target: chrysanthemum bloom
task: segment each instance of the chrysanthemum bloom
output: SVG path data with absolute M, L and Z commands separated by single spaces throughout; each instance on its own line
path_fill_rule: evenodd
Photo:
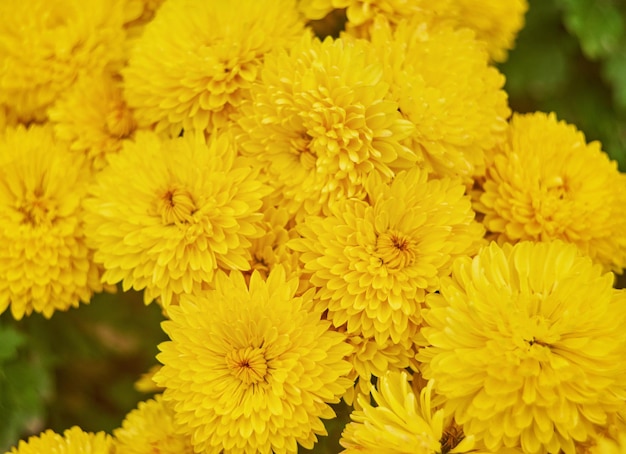
M 329 203 L 341 198 L 365 197 L 363 182 L 371 172 L 391 179 L 396 168 L 415 164 L 414 154 L 400 142 L 413 132 L 413 126 L 401 117 L 396 103 L 388 100 L 389 86 L 383 81 L 383 70 L 371 45 L 367 41 L 320 40 L 307 37 L 289 52 L 280 50 L 267 55 L 260 82 L 253 87 L 250 101 L 242 105 L 238 122 L 244 132 L 240 138 L 242 150 L 267 165 L 275 191 L 282 195 L 283 205 L 293 214 L 316 214 Z
M 471 28 L 476 34 L 477 39 L 485 43 L 492 60 L 502 62 L 506 60 L 508 53 L 514 46 L 517 33 L 524 27 L 524 16 L 528 8 L 528 0 L 454 0 L 455 8 L 451 18 L 458 26 Z
M 354 36 L 369 38 L 377 16 L 382 16 L 394 27 L 405 19 L 416 19 L 422 22 L 446 23 L 457 28 L 468 28 L 476 34 L 477 39 L 485 44 L 492 59 L 496 61 L 505 61 L 508 50 L 512 49 L 518 32 L 524 26 L 524 15 L 528 7 L 526 0 L 391 0 L 300 0 L 299 8 L 308 19 L 318 20 L 339 9 L 346 9 L 346 31 Z
M 369 338 L 354 334 L 349 334 L 346 341 L 355 349 L 348 359 L 352 365 L 353 369 L 349 376 L 354 383 L 353 387 L 349 388 L 342 397 L 348 405 L 361 410 L 359 396 L 368 398 L 372 387 L 371 381 L 373 377 L 380 377 L 389 371 L 400 371 L 411 366 L 415 367 L 414 360 L 416 350 L 413 341 L 407 337 L 399 343 L 394 343 L 390 338 L 382 345 L 373 338 Z M 345 333 L 346 327 L 342 326 L 337 330 Z
M 85 244 L 81 205 L 90 173 L 83 159 L 70 153 L 65 146 L 54 139 L 51 128 L 38 126 L 27 128 L 20 126 L 6 130 L 0 138 L 0 314 L 10 306 L 14 318 L 19 319 L 35 311 L 49 317 L 56 311 L 78 306 L 81 301 L 88 303 L 93 293 L 102 290 L 98 270 L 90 258 L 92 254 Z
M 483 222 L 489 232 L 493 233 L 499 242 L 516 242 L 522 240 L 545 241 L 559 239 L 575 244 L 586 254 L 606 269 L 621 272 L 626 264 L 626 176 L 618 171 L 616 162 L 610 161 L 598 142 L 586 143 L 584 135 L 573 126 L 556 119 L 555 114 L 538 113 L 513 115 L 507 141 L 495 150 L 494 163 L 489 168 L 482 189 L 478 194 L 475 209 L 485 215 Z
M 45 0 L 1 0 L 0 5 L 0 99 L 0 104 L 9 104 L 23 121 L 45 119 L 45 109 L 81 75 L 99 73 L 105 68 L 119 68 L 122 61 L 125 36 L 123 28 L 123 0 Z
M 163 4 L 152 21 L 146 26 L 143 34 L 132 49 L 128 67 L 124 70 L 125 92 L 129 105 L 135 109 L 140 126 L 155 124 L 158 131 L 169 130 L 177 135 L 180 129 L 210 130 L 225 125 L 229 114 L 248 96 L 249 88 L 257 78 L 265 54 L 273 48 L 289 45 L 304 33 L 304 26 L 295 6 L 295 0 L 241 0 L 236 2 L 217 0 L 172 0 Z
M 411 148 L 418 154 L 421 165 L 436 175 L 461 176 L 467 182 L 471 182 L 472 178 L 485 173 L 486 161 L 485 153 L 506 138 L 507 120 L 510 114 L 506 94 L 503 89 L 504 76 L 489 64 L 489 59 L 483 45 L 475 39 L 472 32 L 466 29 L 458 30 L 448 26 L 427 24 L 417 20 L 401 22 L 394 31 L 386 21 L 377 21 L 372 34 L 372 41 L 386 70 L 385 76 L 391 86 L 392 97 L 398 104 L 403 116 L 415 125 L 414 133 L 411 137 Z
M 171 320 L 162 324 L 171 341 L 160 344 L 161 353 L 156 357 L 165 365 L 155 376 L 156 383 L 165 387 L 164 399 L 175 405 L 176 421 L 191 434 L 196 452 L 210 453 L 231 452 L 251 453 L 296 452 L 298 443 L 308 449 L 312 448 L 318 434 L 327 434 L 320 418 L 331 418 L 336 415 L 327 403 L 336 403 L 351 383 L 345 376 L 352 368 L 344 358 L 352 351 L 342 334 L 329 330 L 329 323 L 320 319 L 320 314 L 308 310 L 313 290 L 297 298 L 298 278 L 286 279 L 285 270 L 279 266 L 271 271 L 265 282 L 257 271 L 251 275 L 249 289 L 241 272 L 231 272 L 230 277 L 220 271 L 216 276 L 215 289 L 181 297 L 180 305 L 171 307 L 169 313 Z
M 109 435 L 104 432 L 92 433 L 84 431 L 77 426 L 73 426 L 61 435 L 50 430 L 47 430 L 39 435 L 30 437 L 27 441 L 20 441 L 17 446 L 12 448 L 7 454 L 111 454 L 116 454 L 114 439 Z
M 94 169 L 98 170 L 103 168 L 107 161 L 106 155 L 118 152 L 121 148 L 123 139 L 128 138 L 134 132 L 136 125 L 132 113 L 125 103 L 123 99 L 119 80 L 110 74 L 106 73 L 94 76 L 81 78 L 71 88 L 64 97 L 58 100 L 48 112 L 51 123 L 54 125 L 55 135 L 69 144 L 70 149 L 87 156 Z
M 194 454 L 190 435 L 182 433 L 174 420 L 174 412 L 170 405 L 162 399 L 162 395 L 158 395 L 151 399 L 139 403 L 137 408 L 127 414 L 120 428 L 114 430 L 113 434 L 117 442 L 117 452 L 121 454 Z
M 417 454 L 460 453 L 473 452 L 474 444 L 473 436 L 465 438 L 454 426 L 446 427 L 443 408 L 433 412 L 431 403 L 432 381 L 416 396 L 410 384 L 408 374 L 398 371 L 387 373 L 379 378 L 377 388 L 370 393 L 378 406 L 372 406 L 368 399 L 361 398 L 362 410 L 354 410 L 351 415 L 352 422 L 347 425 L 342 434 L 341 445 L 345 448 L 344 453 L 360 453 Z
M 302 253 L 300 257 L 306 271 L 311 272 L 310 282 L 318 288 L 316 307 L 322 311 L 326 310 L 328 319 L 337 327 L 347 323 L 347 332 L 375 338 L 382 346 L 389 338 L 396 344 L 413 336 L 421 319 L 420 308 L 426 293 L 438 290 L 440 277 L 449 275 L 453 258 L 476 252 L 485 230 L 475 221 L 469 197 L 464 194 L 465 189 L 459 180 L 445 179 L 428 181 L 426 172 L 415 168 L 399 173 L 391 184 L 373 182 L 368 189 L 370 201 L 342 200 L 333 205 L 329 216 L 310 216 L 295 228 L 303 238 L 291 240 L 289 246 Z
M 143 131 L 134 140 L 125 142 L 122 151 L 109 159 L 109 165 L 98 174 L 85 203 L 88 212 L 86 217 L 87 237 L 95 249 L 95 260 L 105 266 L 103 281 L 113 284 L 121 281 L 124 289 L 145 290 L 144 297 L 146 304 L 158 297 L 166 308 L 175 295 L 197 291 L 212 280 L 217 268 L 249 270 L 251 239 L 260 237 L 264 232 L 260 225 L 262 198 L 269 190 L 255 178 L 257 172 L 239 158 L 228 135 L 211 136 L 207 144 L 203 134 L 187 134 L 180 138 L 162 140 L 156 134 Z
M 307 19 L 314 20 L 322 19 L 332 12 L 344 9 L 347 21 L 345 25 L 347 32 L 359 37 L 368 38 L 375 18 L 380 15 L 394 25 L 403 20 L 418 16 L 424 21 L 434 15 L 444 18 L 450 17 L 457 7 L 454 0 L 439 0 L 435 2 L 426 0 L 299 0 L 298 7 Z
M 297 254 L 287 246 L 287 242 L 291 239 L 297 237 L 297 234 L 291 225 L 292 221 L 287 212 L 284 208 L 271 206 L 263 210 L 263 219 L 262 226 L 266 233 L 261 237 L 253 240 L 250 250 L 251 254 L 250 271 L 258 271 L 264 279 L 270 272 L 276 265 L 282 265 L 289 276 L 298 276 L 301 274 L 300 265 Z
M 483 249 L 474 259 L 462 258 L 455 262 L 452 277 L 442 281 L 440 293 L 427 296 L 422 333 L 429 344 L 418 355 L 424 377 L 435 380 L 435 391 L 446 399 L 445 408 L 468 435 L 473 434 L 495 453 L 502 447 L 521 447 L 525 453 L 575 453 L 575 442 L 583 442 L 594 436 L 623 405 L 626 394 L 626 372 L 623 361 L 626 354 L 626 291 L 613 289 L 613 273 L 602 274 L 601 267 L 580 254 L 575 246 L 559 241 L 544 243 L 521 242 L 513 246 L 505 244 L 502 248 L 495 243 Z

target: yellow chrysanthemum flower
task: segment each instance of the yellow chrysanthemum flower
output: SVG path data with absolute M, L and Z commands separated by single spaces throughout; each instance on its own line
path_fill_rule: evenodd
M 622 408 L 626 392 L 626 371 L 622 363 L 626 353 L 626 291 L 613 289 L 613 275 L 602 270 L 570 244 L 556 241 L 547 243 L 522 242 L 512 246 L 506 243 L 502 248 L 495 243 L 483 249 L 474 259 L 462 258 L 456 261 L 452 277 L 442 281 L 440 293 L 429 295 L 426 300 L 428 307 L 424 312 L 425 326 L 421 331 L 429 345 L 418 354 L 424 378 L 435 380 L 435 390 L 446 399 L 445 408 L 468 435 L 473 434 L 495 453 L 502 447 L 520 447 L 527 453 L 575 453 L 575 442 L 584 442 L 592 437 Z
M 412 165 L 415 160 L 414 154 L 400 143 L 414 130 L 410 122 L 402 119 L 396 103 L 388 100 L 389 88 L 383 79 L 383 70 L 371 45 L 367 41 L 319 40 L 306 37 L 289 52 L 280 50 L 267 55 L 260 82 L 254 86 L 251 93 L 251 101 L 242 105 L 238 122 L 243 131 L 240 141 L 243 152 L 255 157 L 267 167 L 275 189 L 282 197 L 284 206 L 293 214 L 316 214 L 329 203 L 341 198 L 365 197 L 364 181 L 371 172 L 390 178 L 394 175 L 394 168 Z
M 507 141 L 495 150 L 494 163 L 489 168 L 474 208 L 484 215 L 483 225 L 501 242 L 516 242 L 522 240 L 546 241 L 559 239 L 575 244 L 586 254 L 609 270 L 620 272 L 626 264 L 626 175 L 619 173 L 616 162 L 610 161 L 598 142 L 586 143 L 584 135 L 572 125 L 557 120 L 555 114 L 538 113 L 517 115 L 512 118 Z
M 307 19 L 318 20 L 323 18 L 334 11 L 344 9 L 347 21 L 345 25 L 348 32 L 359 37 L 368 38 L 370 30 L 376 17 L 381 16 L 394 25 L 403 20 L 418 16 L 425 20 L 434 15 L 438 17 L 448 17 L 454 9 L 454 0 L 439 0 L 435 2 L 426 0 L 299 0 L 299 9 Z
M 122 64 L 125 35 L 123 28 L 123 0 L 62 0 L 1 0 L 0 5 L 0 71 L 0 104 L 8 104 L 23 121 L 45 119 L 45 109 L 55 101 L 80 75 L 100 73 L 104 68 L 119 68 Z
M 443 408 L 433 412 L 431 401 L 432 380 L 420 391 L 418 399 L 411 386 L 408 375 L 404 372 L 387 372 L 378 379 L 377 390 L 373 389 L 371 393 L 377 405 L 371 406 L 369 399 L 360 398 L 362 410 L 354 410 L 351 415 L 352 422 L 347 425 L 342 434 L 341 445 L 345 448 L 344 453 L 394 454 L 418 454 L 461 453 L 474 452 L 474 437 L 464 437 L 454 426 L 446 427 Z
M 502 62 L 506 60 L 508 53 L 514 46 L 517 33 L 524 27 L 524 16 L 528 8 L 528 0 L 453 0 L 456 7 L 452 18 L 458 26 L 471 28 L 476 34 L 477 39 L 485 43 L 491 59 L 497 62 Z
M 61 435 L 56 433 L 51 430 L 47 430 L 39 435 L 30 437 L 27 441 L 20 441 L 17 446 L 12 448 L 7 454 L 116 454 L 114 439 L 109 435 L 104 432 L 93 433 L 85 432 L 77 426 L 73 426 Z
M 51 123 L 54 125 L 55 135 L 69 144 L 70 149 L 86 155 L 96 170 L 102 169 L 106 164 L 107 155 L 118 152 L 121 148 L 123 139 L 127 138 L 134 132 L 136 125 L 132 113 L 125 103 L 122 97 L 121 87 L 118 80 L 109 73 L 88 77 L 82 77 L 48 112 Z
M 136 116 L 141 127 L 156 124 L 157 131 L 168 130 L 176 134 L 182 129 L 210 130 L 225 125 L 229 115 L 248 95 L 249 88 L 257 78 L 265 54 L 273 48 L 288 45 L 298 39 L 304 32 L 303 23 L 297 12 L 294 0 L 242 0 L 235 2 L 216 0 L 170 0 L 162 5 L 133 48 L 128 67 L 123 71 L 125 82 L 125 93 L 130 106 L 136 109 Z
M 369 338 L 354 334 L 349 334 L 346 341 L 354 348 L 353 352 L 348 359 L 352 363 L 353 370 L 349 376 L 354 382 L 354 386 L 348 389 L 342 397 L 348 405 L 352 405 L 357 409 L 361 410 L 359 396 L 369 397 L 372 386 L 372 377 L 380 377 L 389 371 L 400 371 L 414 365 L 414 359 L 416 351 L 414 343 L 408 337 L 399 343 L 394 343 L 390 338 L 382 345 L 373 338 Z M 337 330 L 344 333 L 347 327 L 343 326 Z
M 285 269 L 288 276 L 300 276 L 301 269 L 297 254 L 287 246 L 287 242 L 291 239 L 297 237 L 297 234 L 291 225 L 292 220 L 285 209 L 281 207 L 270 206 L 264 210 L 264 217 L 261 225 L 265 229 L 265 233 L 262 237 L 252 240 L 251 248 L 250 275 L 254 271 L 258 271 L 264 279 L 266 278 L 271 270 L 277 265 L 282 265 Z
M 453 259 L 459 256 L 476 252 L 485 230 L 475 221 L 469 198 L 459 180 L 445 179 L 428 181 L 425 171 L 415 168 L 410 171 L 400 172 L 391 184 L 373 182 L 368 189 L 370 201 L 342 200 L 333 205 L 329 217 L 311 216 L 295 228 L 303 238 L 291 240 L 289 246 L 300 252 L 305 271 L 312 273 L 310 282 L 318 288 L 315 306 L 321 311 L 328 311 L 327 316 L 337 328 L 347 323 L 347 332 L 375 338 L 382 346 L 389 338 L 396 344 L 413 336 L 421 320 L 420 308 L 427 292 L 437 291 L 440 277 L 449 275 Z
M 327 403 L 336 403 L 351 383 L 345 376 L 350 372 L 350 364 L 344 359 L 352 351 L 342 334 L 329 330 L 329 323 L 320 319 L 320 314 L 307 310 L 313 291 L 306 292 L 302 297 L 295 297 L 298 286 L 298 278 L 287 279 L 283 268 L 279 266 L 271 271 L 265 282 L 257 271 L 251 275 L 249 289 L 241 272 L 231 272 L 230 277 L 220 271 L 216 276 L 215 289 L 181 297 L 180 305 L 171 307 L 169 313 L 171 320 L 162 323 L 171 340 L 160 345 L 161 352 L 157 358 L 165 365 L 155 376 L 156 383 L 165 387 L 164 399 L 175 405 L 176 419 L 191 435 L 196 452 L 210 453 L 231 452 L 249 453 L 296 452 L 298 443 L 308 449 L 312 448 L 318 434 L 327 434 L 320 418 L 331 418 L 336 415 Z
M 190 435 L 184 434 L 174 421 L 174 412 L 170 405 L 162 399 L 162 395 L 158 395 L 151 399 L 139 403 L 137 408 L 127 414 L 120 428 L 114 430 L 113 434 L 117 442 L 117 452 L 121 454 L 194 454 Z
M 504 76 L 489 64 L 488 57 L 483 47 L 468 29 L 456 30 L 450 27 L 429 25 L 415 21 L 402 21 L 394 30 L 384 21 L 377 21 L 372 34 L 372 41 L 386 70 L 385 77 L 391 86 L 392 98 L 397 101 L 403 116 L 415 125 L 414 133 L 411 137 L 411 147 L 418 155 L 421 165 L 436 175 L 461 176 L 467 182 L 477 175 L 484 175 L 486 164 L 486 152 L 505 139 L 510 110 L 507 101 L 507 96 L 503 89 Z
M 504 61 L 507 56 L 507 51 L 513 48 L 516 36 L 524 24 L 524 16 L 528 7 L 527 0 L 368 0 L 299 0 L 299 8 L 308 19 L 318 20 L 339 9 L 345 9 L 347 21 L 345 26 L 348 33 L 360 37 L 369 37 L 377 17 L 383 17 L 394 27 L 405 19 L 416 19 L 421 22 L 444 23 L 459 28 L 467 28 L 473 31 L 479 41 L 485 43 L 491 58 L 496 61 Z
M 72 155 L 65 146 L 54 139 L 51 128 L 38 126 L 27 128 L 20 126 L 8 129 L 0 138 L 0 314 L 10 306 L 13 317 L 19 319 L 34 312 L 41 313 L 48 318 L 56 311 L 78 306 L 81 301 L 87 304 L 94 292 L 102 291 L 98 270 L 90 258 L 92 254 L 85 244 L 81 204 L 89 178 L 89 169 L 82 158 Z
M 109 165 L 98 174 L 85 203 L 88 212 L 86 217 L 87 237 L 96 250 L 94 259 L 105 266 L 104 281 L 113 284 L 121 281 L 124 289 L 145 290 L 144 298 L 147 304 L 157 297 L 166 308 L 179 293 L 197 291 L 211 281 L 217 268 L 249 270 L 251 239 L 262 236 L 260 207 L 268 189 L 256 179 L 256 171 L 239 158 L 228 135 L 212 136 L 207 144 L 202 134 L 187 134 L 181 138 L 162 140 L 155 133 L 142 132 L 132 141 L 125 141 L 122 151 L 109 159 Z

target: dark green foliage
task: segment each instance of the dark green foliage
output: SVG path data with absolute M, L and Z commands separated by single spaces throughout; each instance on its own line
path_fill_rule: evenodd
M 517 112 L 528 112 L 538 110 L 555 112 L 559 118 L 574 124 L 586 134 L 588 140 L 600 140 L 605 151 L 618 162 L 622 171 L 626 170 L 626 3 L 621 0 L 530 0 L 530 7 L 526 19 L 526 26 L 518 37 L 516 49 L 510 53 L 510 59 L 500 67 L 507 77 L 506 89 L 509 94 L 511 107 Z

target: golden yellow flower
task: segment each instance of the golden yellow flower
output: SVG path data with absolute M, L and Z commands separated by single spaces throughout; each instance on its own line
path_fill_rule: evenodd
M 602 274 L 602 268 L 580 254 L 575 246 L 559 241 L 546 243 L 521 242 L 513 246 L 505 244 L 502 248 L 495 243 L 483 249 L 474 259 L 460 258 L 455 263 L 452 277 L 442 281 L 440 293 L 428 295 L 422 332 L 428 344 L 418 355 L 424 377 L 435 380 L 435 391 L 446 399 L 444 408 L 468 435 L 474 435 L 490 450 L 497 452 L 504 447 L 519 447 L 527 453 L 575 453 L 575 442 L 583 442 L 595 436 L 613 415 L 622 409 L 626 388 L 626 372 L 622 364 L 626 353 L 626 291 L 612 289 L 613 277 L 611 273 Z
M 61 435 L 56 433 L 51 430 L 47 430 L 36 436 L 32 436 L 26 441 L 21 441 L 14 447 L 6 454 L 116 454 L 114 439 L 109 435 L 103 432 L 93 433 L 85 432 L 77 426 L 73 426 Z
M 491 59 L 497 62 L 502 62 L 506 60 L 508 53 L 514 46 L 517 33 L 524 27 L 524 16 L 528 8 L 528 0 L 454 0 L 456 8 L 451 16 L 458 26 L 471 28 L 476 34 L 477 39 L 485 43 Z
M 170 405 L 162 399 L 162 395 L 158 395 L 151 399 L 139 403 L 137 408 L 127 414 L 120 428 L 115 429 L 113 433 L 117 443 L 117 452 L 121 454 L 194 454 L 190 435 L 183 433 L 174 420 L 174 412 Z
M 369 202 L 357 200 L 342 200 L 333 205 L 329 216 L 309 216 L 295 228 L 303 238 L 291 240 L 289 246 L 300 252 L 305 271 L 312 273 L 310 282 L 317 287 L 316 308 L 328 311 L 327 316 L 337 328 L 347 323 L 347 332 L 374 338 L 382 347 L 389 338 L 396 344 L 413 336 L 421 320 L 420 309 L 427 292 L 437 291 L 441 277 L 449 275 L 453 259 L 459 256 L 476 252 L 485 230 L 475 221 L 469 198 L 459 180 L 446 179 L 428 180 L 425 172 L 416 168 L 399 173 L 390 185 L 370 179 Z
M 485 174 L 486 160 L 485 153 L 505 138 L 510 111 L 503 87 L 505 77 L 489 64 L 488 56 L 482 44 L 474 39 L 472 32 L 466 29 L 457 30 L 448 26 L 427 24 L 414 20 L 401 22 L 394 30 L 384 21 L 377 21 L 372 33 L 372 42 L 386 70 L 385 76 L 391 87 L 392 99 L 398 103 L 403 116 L 415 125 L 414 132 L 411 138 L 411 147 L 417 154 L 421 165 L 436 175 L 460 176 L 470 183 L 473 177 Z
M 473 436 L 465 438 L 459 429 L 446 423 L 443 409 L 432 410 L 431 397 L 433 385 L 432 380 L 416 395 L 405 372 L 396 371 L 387 373 L 378 379 L 377 390 L 373 389 L 371 393 L 377 405 L 372 407 L 368 399 L 361 398 L 362 410 L 355 410 L 351 415 L 352 422 L 347 425 L 342 434 L 341 445 L 345 448 L 344 453 L 394 454 L 421 454 L 460 453 L 475 452 Z
M 14 318 L 19 319 L 34 312 L 41 313 L 48 318 L 56 311 L 78 306 L 80 302 L 88 303 L 93 293 L 102 290 L 98 270 L 91 260 L 91 253 L 85 243 L 81 205 L 90 173 L 81 156 L 73 156 L 64 145 L 56 141 L 49 127 L 34 126 L 27 128 L 20 126 L 6 130 L 0 138 L 0 314 L 9 307 Z
M 383 18 L 394 27 L 406 19 L 424 22 L 449 24 L 455 28 L 468 28 L 474 32 L 478 40 L 484 43 L 492 59 L 500 62 L 506 59 L 508 50 L 513 48 L 516 36 L 524 24 L 524 16 L 528 7 L 527 0 L 357 0 L 299 0 L 299 8 L 308 19 L 319 20 L 334 12 L 345 9 L 346 22 L 345 27 L 347 32 L 358 37 L 369 38 L 377 18 Z
M 372 387 L 372 378 L 384 376 L 387 371 L 400 371 L 411 366 L 416 367 L 414 359 L 416 351 L 414 344 L 408 337 L 399 343 L 394 343 L 390 338 L 382 344 L 371 338 L 364 337 L 357 334 L 348 334 L 347 341 L 353 348 L 353 352 L 348 358 L 354 368 L 349 376 L 354 382 L 354 386 L 348 389 L 342 397 L 347 404 L 361 410 L 359 396 L 368 398 Z M 343 326 L 337 330 L 344 333 L 347 327 Z
M 79 153 L 85 154 L 96 170 L 102 169 L 106 165 L 107 155 L 118 152 L 122 146 L 122 140 L 129 137 L 134 131 L 136 126 L 132 113 L 123 100 L 119 79 L 108 73 L 98 75 L 82 77 L 69 90 L 48 112 L 51 123 L 54 125 L 55 135 L 69 144 L 70 149 Z
M 270 206 L 263 211 L 263 219 L 262 226 L 266 232 L 262 237 L 252 240 L 251 248 L 250 275 L 254 271 L 258 271 L 264 279 L 266 278 L 271 270 L 277 265 L 282 265 L 285 269 L 288 276 L 301 276 L 301 267 L 296 253 L 287 246 L 287 242 L 291 239 L 298 236 L 292 226 L 293 222 L 285 209 L 281 207 Z
M 171 307 L 169 313 L 171 320 L 162 324 L 171 340 L 160 345 L 161 353 L 156 357 L 165 365 L 155 376 L 156 383 L 165 387 L 164 399 L 175 405 L 176 421 L 191 434 L 196 453 L 240 452 L 244 453 L 297 452 L 297 444 L 309 449 L 313 447 L 317 434 L 327 434 L 320 418 L 331 418 L 336 415 L 327 403 L 336 403 L 351 383 L 346 377 L 352 367 L 344 358 L 352 351 L 342 334 L 329 330 L 329 323 L 320 319 L 320 314 L 307 310 L 314 292 L 310 291 L 299 297 L 295 296 L 298 286 L 298 278 L 286 279 L 285 270 L 278 265 L 265 281 L 257 271 L 253 273 L 248 287 L 242 274 L 234 271 L 228 276 L 220 271 L 216 276 L 215 289 L 181 297 L 180 305 Z
M 501 242 L 516 242 L 522 240 L 545 241 L 559 239 L 572 243 L 606 269 L 621 272 L 626 264 L 626 175 L 619 173 L 616 162 L 610 161 L 598 142 L 586 143 L 584 135 L 572 125 L 557 120 L 555 114 L 538 113 L 531 114 L 515 114 L 511 122 L 507 141 L 495 150 L 494 163 L 489 167 L 486 178 L 477 196 L 476 210 L 484 215 L 483 225 Z
M 254 157 L 267 167 L 275 190 L 283 199 L 282 205 L 293 214 L 315 214 L 338 198 L 365 197 L 364 180 L 372 172 L 390 179 L 397 168 L 415 164 L 414 154 L 400 142 L 413 131 L 412 125 L 401 117 L 396 103 L 389 100 L 389 88 L 383 79 L 383 70 L 371 45 L 365 41 L 349 41 L 328 39 L 323 42 L 307 36 L 289 51 L 279 50 L 267 55 L 260 82 L 252 88 L 250 101 L 241 106 L 238 122 L 243 132 L 239 138 L 243 152 Z
M 155 124 L 158 131 L 167 130 L 177 135 L 181 128 L 186 129 L 210 130 L 225 125 L 229 115 L 247 97 L 250 87 L 257 78 L 265 54 L 273 48 L 288 45 L 304 33 L 303 23 L 297 12 L 294 0 L 242 0 L 235 2 L 216 0 L 172 0 L 163 4 L 132 49 L 128 67 L 123 71 L 125 82 L 125 93 L 130 106 L 136 109 L 136 116 L 141 127 Z
M 104 281 L 113 284 L 121 281 L 124 288 L 145 289 L 144 299 L 147 304 L 157 297 L 166 308 L 179 293 L 196 291 L 212 281 L 215 269 L 249 269 L 251 239 L 262 236 L 260 207 L 268 189 L 256 179 L 256 171 L 238 157 L 229 135 L 212 136 L 207 143 L 202 134 L 186 134 L 181 138 L 162 140 L 156 134 L 143 131 L 132 141 L 126 141 L 121 153 L 111 156 L 109 166 L 98 173 L 86 205 L 87 237 L 96 250 L 94 259 L 105 266 Z
M 100 73 L 104 68 L 119 68 L 122 64 L 125 35 L 123 28 L 123 0 L 2 0 L 0 4 L 0 59 L 3 63 L 0 84 L 0 104 L 8 104 L 24 122 L 45 119 L 45 109 L 55 101 L 59 95 L 69 88 L 80 75 Z
M 455 0 L 439 0 L 435 1 L 423 0 L 299 0 L 299 9 L 307 18 L 315 20 L 323 18 L 333 11 L 344 9 L 347 19 L 346 28 L 348 32 L 356 36 L 368 38 L 371 28 L 376 17 L 381 16 L 394 25 L 405 19 L 419 16 L 423 21 L 433 16 L 448 18 L 455 9 Z

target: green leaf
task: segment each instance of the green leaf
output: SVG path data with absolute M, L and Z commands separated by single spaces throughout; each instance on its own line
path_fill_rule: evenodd
M 7 326 L 0 325 L 0 364 L 6 361 L 14 358 L 17 354 L 17 350 L 25 341 L 24 336 L 14 328 Z
M 0 425 L 0 451 L 7 449 L 17 441 L 30 428 L 38 432 L 42 429 L 45 413 L 45 400 L 50 391 L 50 380 L 47 372 L 40 363 L 33 361 L 13 362 L 3 365 L 0 377 L 0 412 L 5 422 Z
M 614 1 L 608 0 L 558 0 L 564 9 L 564 21 L 567 28 L 579 38 L 582 50 L 587 57 L 593 59 L 604 58 L 619 50 L 625 26 L 623 16 Z

